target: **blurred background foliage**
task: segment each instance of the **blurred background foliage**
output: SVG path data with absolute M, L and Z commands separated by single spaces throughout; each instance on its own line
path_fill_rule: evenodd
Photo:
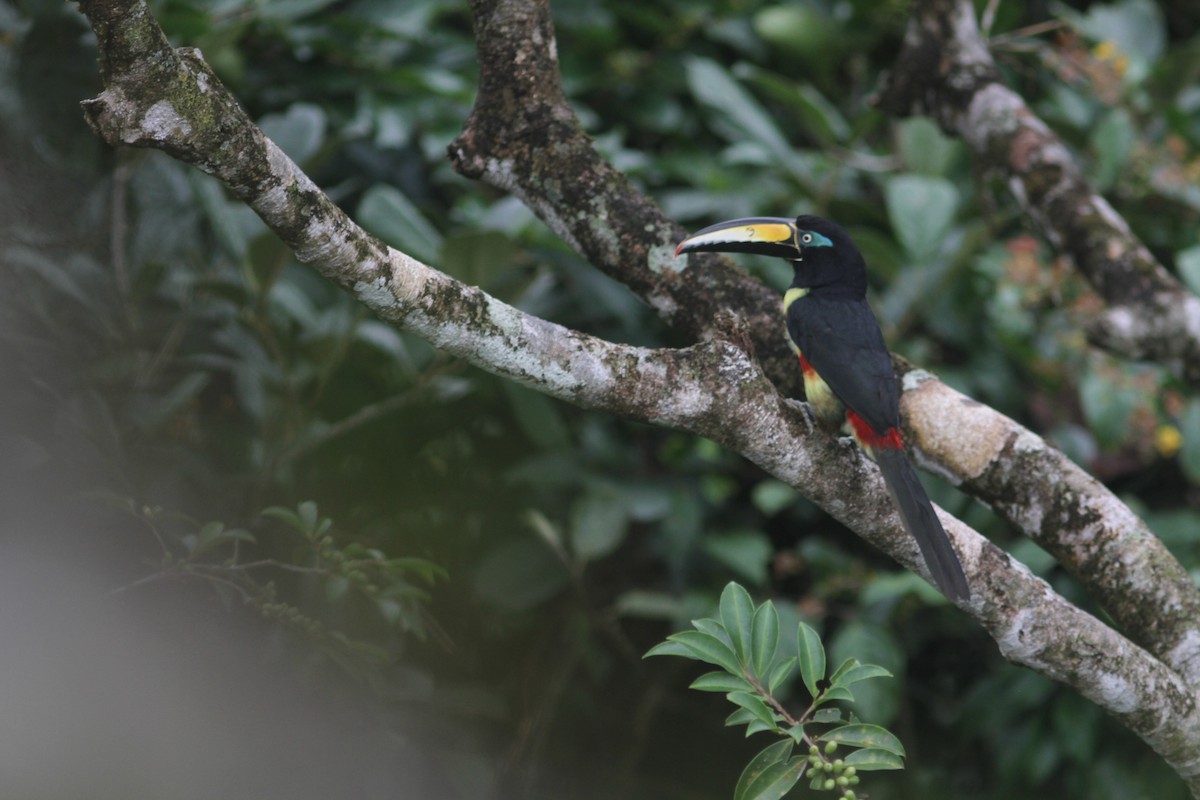
M 108 150 L 86 129 L 77 103 L 99 92 L 93 38 L 75 8 L 55 0 L 0 3 L 0 296 L 6 537 L 101 570 L 116 591 L 106 603 L 147 603 L 180 592 L 258 621 L 274 655 L 266 669 L 363 684 L 378 700 L 384 730 L 401 718 L 420 732 L 393 745 L 422 751 L 428 797 L 727 797 L 751 748 L 720 723 L 720 698 L 688 697 L 689 666 L 639 661 L 647 646 L 714 607 L 719 588 L 733 578 L 822 632 L 837 661 L 851 653 L 899 676 L 863 689 L 858 714 L 895 729 L 910 752 L 910 769 L 872 784 L 873 797 L 1184 797 L 1180 783 L 1143 745 L 1070 691 L 1002 662 L 990 640 L 926 586 L 859 542 L 794 492 L 706 440 L 582 412 L 464 366 L 378 321 L 294 260 L 252 214 L 207 177 L 154 152 Z M 1080 330 L 1100 301 L 1029 226 L 1002 185 L 926 119 L 889 120 L 869 102 L 905 31 L 906 3 L 869 0 L 570 1 L 554 5 L 564 85 L 600 150 L 689 228 L 740 215 L 822 213 L 849 226 L 872 265 L 873 301 L 892 347 L 951 384 L 1040 432 L 1124 496 L 1194 574 L 1200 573 L 1200 403 L 1160 365 L 1128 363 L 1088 347 Z M 259 123 L 334 199 L 384 240 L 527 311 L 613 340 L 653 346 L 684 344 L 628 291 L 588 266 L 515 200 L 455 175 L 444 155 L 470 109 L 477 77 L 469 15 L 462 0 L 153 0 L 151 6 L 175 44 L 198 47 Z M 1200 10 L 1185 0 L 997 4 L 987 13 L 995 52 L 1007 79 L 1067 142 L 1087 172 L 1160 259 L 1200 292 Z M 1043 553 L 943 482 L 929 480 L 930 494 L 1088 609 L 1094 605 Z M 790 280 L 786 265 L 744 258 L 743 267 L 778 289 Z M 49 513 L 54 533 L 22 541 L 20 530 Z

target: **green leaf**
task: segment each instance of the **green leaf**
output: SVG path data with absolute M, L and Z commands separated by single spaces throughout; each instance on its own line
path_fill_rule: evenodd
M 800 622 L 798 626 L 797 642 L 798 646 L 798 661 L 803 681 L 811 696 L 816 699 L 818 693 L 818 684 L 825 676 L 826 665 L 824 648 L 820 638 L 816 631 L 805 623 Z
M 740 777 L 734 792 L 734 800 L 745 800 L 747 791 L 751 785 L 768 767 L 786 760 L 791 754 L 794 745 L 790 739 L 782 739 L 763 749 L 747 764 Z
M 880 666 L 871 664 L 855 664 L 830 681 L 836 686 L 846 687 L 863 680 L 882 677 L 892 677 L 892 673 Z
M 1189 479 L 1194 483 L 1200 483 L 1200 399 L 1192 399 L 1188 403 L 1180 419 L 1180 432 L 1182 436 L 1182 443 L 1179 457 L 1182 468 Z
M 797 665 L 797 659 L 793 657 L 789 657 L 776 664 L 770 675 L 768 683 L 768 690 L 772 693 L 776 691 L 778 687 L 790 677 Z
M 835 701 L 848 701 L 852 702 L 856 699 L 849 689 L 841 686 L 836 686 L 828 689 L 820 696 L 820 704 Z
M 750 783 L 743 796 L 743 800 L 778 800 L 790 791 L 803 775 L 807 760 L 798 756 L 786 762 L 778 762 L 769 766 L 754 780 Z
M 690 684 L 689 688 L 701 691 L 718 692 L 726 693 L 731 692 L 754 692 L 753 688 L 749 682 L 740 677 L 723 672 L 711 672 L 703 674 Z
M 755 675 L 761 679 L 766 677 L 777 652 L 779 636 L 779 615 L 771 601 L 766 601 L 755 610 L 751 626 L 751 635 L 749 651 L 751 664 Z
M 834 707 L 834 708 L 819 709 L 813 714 L 812 721 L 819 724 L 830 724 L 837 723 L 842 721 L 842 709 Z
M 297 507 L 298 517 L 302 526 L 302 531 L 306 533 L 311 533 L 315 531 L 318 523 L 318 505 L 313 501 L 302 501 Z
M 724 643 L 732 649 L 732 642 L 722 623 L 713 618 L 700 618 L 690 621 L 693 627 L 698 630 L 713 636 Z
M 938 254 L 951 227 L 959 204 L 959 195 L 954 185 L 944 178 L 910 174 L 904 174 L 890 178 L 885 187 L 885 195 L 889 218 L 893 230 L 911 260 L 918 263 L 928 261 Z
M 913 117 L 902 121 L 899 125 L 897 135 L 897 143 L 899 154 L 909 172 L 927 176 L 943 176 L 948 172 L 961 147 L 958 142 L 945 135 L 934 121 L 926 117 Z
M 567 586 L 569 577 L 566 567 L 547 545 L 533 535 L 513 539 L 497 544 L 484 557 L 472 576 L 473 588 L 480 598 L 501 610 L 516 612 L 529 610 L 553 597 Z
M 883 750 L 901 757 L 905 756 L 905 750 L 898 738 L 881 726 L 871 724 L 860 723 L 843 726 L 830 731 L 821 736 L 822 741 L 833 741 L 859 748 L 871 748 Z
M 841 679 L 844 673 L 860 664 L 856 658 L 851 657 L 844 659 L 830 677 L 830 684 L 833 686 L 841 685 Z
M 757 721 L 755 715 L 747 709 L 739 707 L 726 718 L 724 725 L 730 727 L 738 725 L 749 724 Z
M 266 114 L 259 122 L 260 129 L 294 161 L 301 165 L 317 152 L 324 140 L 327 122 L 324 110 L 319 106 L 309 103 L 297 102 L 290 105 L 284 114 Z
M 722 592 L 719 603 L 719 610 L 721 621 L 732 642 L 734 651 L 740 663 L 747 663 L 750 649 L 751 623 L 754 610 L 754 603 L 747 591 L 740 585 L 735 582 L 729 582 Z
M 719 666 L 734 675 L 740 675 L 741 671 L 738 661 L 731 648 L 715 636 L 699 631 L 684 631 L 670 635 L 667 640 L 678 642 L 689 650 L 693 658 Z
M 744 736 L 748 738 L 756 733 L 778 731 L 778 725 L 774 723 L 770 724 L 758 719 L 755 719 L 747 724 L 746 730 Z
M 1091 144 L 1096 153 L 1097 161 L 1094 169 L 1090 177 L 1099 190 L 1106 190 L 1114 184 L 1121 170 L 1127 162 L 1132 151 L 1136 135 L 1135 129 L 1128 112 L 1120 107 L 1105 116 L 1098 125 L 1092 129 Z
M 1054 3 L 1055 15 L 1066 19 L 1075 27 L 1097 43 L 1107 41 L 1115 42 L 1121 54 L 1130 58 L 1129 80 L 1135 81 L 1147 73 L 1149 69 L 1162 55 L 1167 43 L 1167 28 L 1161 8 L 1151 0 L 1117 0 L 1117 2 L 1094 4 L 1086 14 L 1081 14 L 1060 3 Z
M 592 486 L 571 505 L 571 543 L 574 554 L 582 560 L 595 560 L 605 557 L 617 549 L 625 538 L 628 528 L 627 507 L 615 490 L 604 486 Z
M 898 769 L 904 769 L 903 759 L 898 755 L 883 749 L 865 748 L 847 754 L 843 760 L 846 767 L 854 766 L 858 771 L 868 771 Z
M 686 59 L 685 66 L 689 88 L 697 101 L 708 108 L 710 124 L 730 142 L 734 144 L 753 142 L 762 146 L 768 154 L 787 163 L 791 161 L 792 153 L 789 144 L 771 117 L 753 96 L 748 92 L 717 62 L 699 56 Z
M 305 524 L 298 514 L 294 510 L 280 506 L 271 506 L 261 511 L 260 515 L 280 522 L 302 533 L 306 532 Z
M 460 233 L 446 239 L 442 251 L 440 267 L 445 272 L 468 284 L 487 287 L 494 277 L 509 267 L 516 248 L 511 238 L 497 231 L 474 231 L 466 233 Z
M 1200 245 L 1196 245 L 1176 253 L 1176 267 L 1180 278 L 1187 287 L 1194 293 L 1200 294 Z
M 789 506 L 796 500 L 797 493 L 793 488 L 778 480 L 769 479 L 759 482 L 753 489 L 751 499 L 757 509 L 766 516 L 773 516 Z
M 386 243 L 427 264 L 437 261 L 443 242 L 441 234 L 399 190 L 384 184 L 376 184 L 366 191 L 358 207 L 357 218 L 364 228 L 383 239 Z
M 1088 425 L 1102 446 L 1114 447 L 1122 442 L 1129 430 L 1129 421 L 1140 401 L 1137 391 L 1121 383 L 1119 377 L 1098 369 L 1089 369 L 1079 383 L 1079 399 Z
M 505 381 L 501 385 L 517 424 L 529 439 L 543 450 L 566 451 L 571 447 L 571 435 L 562 415 L 562 405 L 544 394 L 532 390 L 510 381 Z
M 671 620 L 679 619 L 683 612 L 683 602 L 676 596 L 661 592 L 634 589 L 623 593 L 616 598 L 615 609 L 620 616 L 650 619 Z
M 693 656 L 691 650 L 679 643 L 667 640 L 654 646 L 643 655 L 643 659 L 654 656 L 677 656 L 691 659 Z
M 743 691 L 729 692 L 726 696 L 729 701 L 749 711 L 756 719 L 773 728 L 777 726 L 774 715 L 762 697 L 755 693 Z
M 767 536 L 759 531 L 736 531 L 731 533 L 709 534 L 702 541 L 702 547 L 708 555 L 754 585 L 764 585 L 768 577 L 767 567 L 773 552 L 773 548 Z

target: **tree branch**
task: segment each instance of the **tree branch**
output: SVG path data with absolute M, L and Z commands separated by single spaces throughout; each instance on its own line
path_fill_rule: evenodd
M 962 137 L 983 167 L 1005 177 L 1014 196 L 1057 249 L 1068 255 L 1109 306 L 1089 327 L 1094 342 L 1133 359 L 1147 358 L 1173 365 L 1189 382 L 1200 385 L 1200 299 L 1185 289 L 1156 259 L 1103 197 L 1096 193 L 1061 140 L 1032 111 L 1020 96 L 1000 83 L 994 61 L 980 33 L 971 0 L 915 0 L 903 49 L 881 92 L 878 105 L 897 115 L 924 114 L 933 117 L 948 131 Z
M 695 339 L 712 334 L 717 314 L 732 309 L 745 319 L 758 358 L 778 387 L 799 397 L 802 385 L 792 355 L 780 333 L 778 295 L 719 256 L 703 253 L 676 260 L 673 250 L 686 233 L 601 156 L 584 130 L 563 91 L 549 4 L 543 0 L 471 0 L 480 71 L 480 83 L 474 108 L 461 135 L 448 146 L 449 159 L 459 172 L 517 196 L 591 264 L 635 291 L 672 327 Z
M 926 573 L 915 545 L 885 495 L 878 471 L 855 450 L 822 435 L 810 435 L 807 419 L 780 395 L 754 359 L 745 335 L 727 314 L 712 315 L 719 336 L 684 350 L 652 350 L 612 344 L 530 316 L 386 246 L 360 229 L 254 126 L 195 50 L 172 51 L 142 0 L 80 0 L 98 36 L 105 91 L 84 106 L 90 123 L 107 142 L 159 148 L 218 177 L 308 264 L 352 293 L 376 314 L 481 367 L 573 403 L 708 436 L 801 490 L 835 517 L 910 568 Z M 976 532 L 943 512 L 943 522 L 963 558 L 975 592 L 967 610 L 987 628 L 1008 658 L 1071 685 L 1124 722 L 1199 788 L 1200 761 L 1193 743 L 1200 739 L 1200 715 L 1193 695 L 1178 674 L 1095 618 L 1078 610 Z
M 923 432 L 919 439 L 908 442 L 919 463 L 973 495 L 1003 517 L 1017 522 L 1023 531 L 1085 585 L 1128 636 L 1180 673 L 1189 684 L 1200 688 L 1200 639 L 1196 628 L 1200 615 L 1200 591 L 1184 568 L 1126 504 L 1052 445 L 1011 419 L 906 365 L 901 371 L 905 389 L 901 408 L 912 429 Z

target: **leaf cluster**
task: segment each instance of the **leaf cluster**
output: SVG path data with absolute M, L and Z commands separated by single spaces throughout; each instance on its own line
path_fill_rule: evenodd
M 779 800 L 806 774 L 813 790 L 835 790 L 847 800 L 854 800 L 859 771 L 902 769 L 905 752 L 898 738 L 881 726 L 859 722 L 852 714 L 844 720 L 841 709 L 828 704 L 855 699 L 850 687 L 865 680 L 892 676 L 885 668 L 848 658 L 827 677 L 825 648 L 815 629 L 800 621 L 796 636 L 796 656 L 781 656 L 779 614 L 771 600 L 755 605 L 746 589 L 731 581 L 721 594 L 718 617 L 693 620 L 693 630 L 674 633 L 645 656 L 672 655 L 701 661 L 721 667 L 723 671 L 705 673 L 689 687 L 700 691 L 721 692 L 738 708 L 726 719 L 726 725 L 746 725 L 746 736 L 766 731 L 783 739 L 766 747 L 746 766 L 734 792 L 734 800 Z M 775 694 L 798 671 L 812 701 L 798 717 L 789 713 Z M 852 749 L 844 758 L 831 758 L 841 744 Z M 807 747 L 807 755 L 791 755 L 795 746 Z

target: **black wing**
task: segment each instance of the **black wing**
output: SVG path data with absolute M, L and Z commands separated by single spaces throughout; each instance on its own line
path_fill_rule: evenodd
M 899 424 L 899 388 L 889 353 L 874 315 L 865 300 L 849 298 L 821 298 L 811 294 L 794 301 L 788 309 L 787 324 L 789 334 L 807 360 L 845 406 L 859 415 L 880 434 Z

